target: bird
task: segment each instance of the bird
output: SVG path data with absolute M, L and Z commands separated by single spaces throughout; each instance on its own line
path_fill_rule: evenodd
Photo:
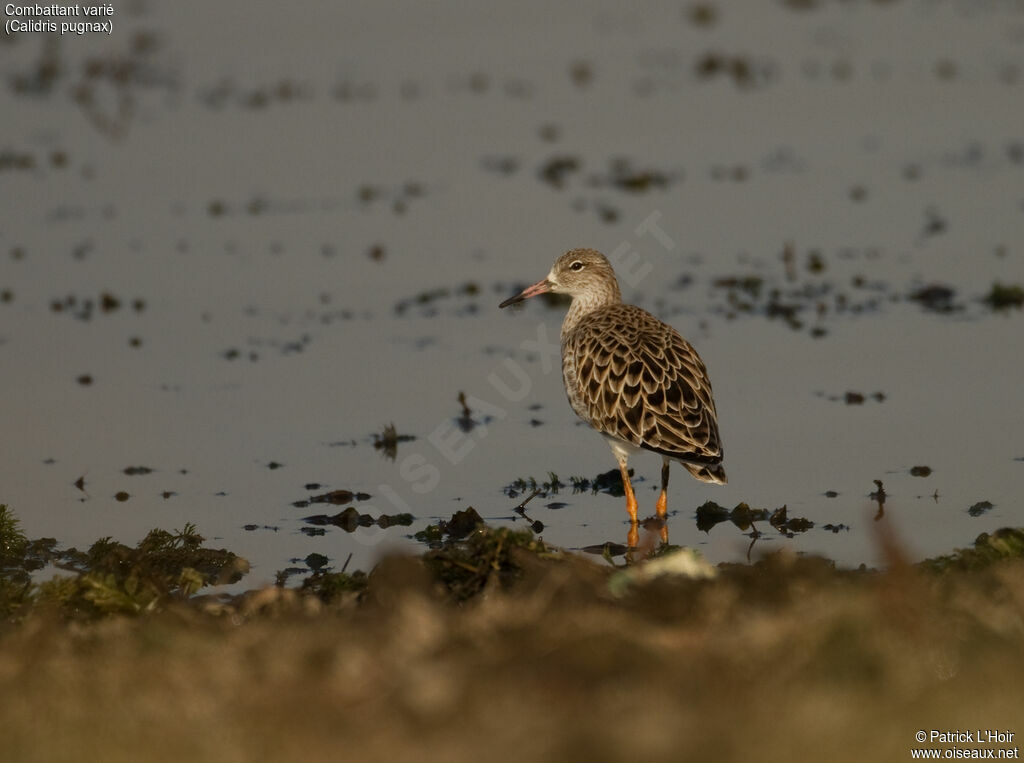
M 562 377 L 568 400 L 575 414 L 605 437 L 619 465 L 633 537 L 638 521 L 638 505 L 628 472 L 628 457 L 643 450 L 662 455 L 661 490 L 656 506 L 657 518 L 666 519 L 670 461 L 677 461 L 700 482 L 727 484 L 715 404 L 706 367 L 696 350 L 675 329 L 640 307 L 624 303 L 613 266 L 601 252 L 587 248 L 575 248 L 558 257 L 545 278 L 499 304 L 501 309 L 545 293 L 565 294 L 572 298 L 561 328 Z

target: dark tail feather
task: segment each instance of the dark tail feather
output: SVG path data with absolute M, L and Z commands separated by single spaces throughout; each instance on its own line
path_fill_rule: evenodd
M 717 484 L 726 484 L 728 481 L 722 464 L 712 465 L 693 464 L 683 462 L 683 466 L 697 479 L 706 482 Z

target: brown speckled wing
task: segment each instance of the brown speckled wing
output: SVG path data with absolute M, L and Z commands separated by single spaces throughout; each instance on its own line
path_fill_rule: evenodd
M 705 367 L 695 350 L 674 329 L 643 310 L 632 305 L 616 304 L 592 311 L 563 338 L 563 375 L 570 404 L 578 415 L 601 432 L 681 461 L 696 478 L 711 482 L 725 482 L 725 474 L 720 465 L 723 457 L 711 387 Z

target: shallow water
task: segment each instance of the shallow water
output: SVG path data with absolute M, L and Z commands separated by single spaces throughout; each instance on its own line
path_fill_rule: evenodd
M 592 477 L 615 466 L 605 443 L 574 420 L 546 346 L 557 339 L 562 311 L 534 301 L 517 311 L 498 311 L 496 303 L 543 276 L 562 250 L 585 245 L 620 254 L 624 296 L 670 321 L 700 349 L 714 384 L 731 484 L 720 489 L 695 482 L 676 467 L 670 491 L 670 541 L 698 547 L 714 562 L 745 559 L 752 538 L 730 523 L 699 532 L 693 510 L 706 501 L 787 510 L 816 524 L 789 539 L 762 522 L 754 553 L 786 545 L 852 565 L 875 562 L 873 479 L 885 483 L 885 515 L 915 558 L 944 552 L 998 526 L 1022 524 L 1021 309 L 995 310 L 982 301 L 996 283 L 1024 283 L 1024 13 L 1019 5 L 900 1 L 794 9 L 782 2 L 755 10 L 715 4 L 710 25 L 670 2 L 624 11 L 612 3 L 465 10 L 458 4 L 386 4 L 343 11 L 320 5 L 284 16 L 276 4 L 117 6 L 111 37 L 27 34 L 3 40 L 4 217 L 0 224 L 0 361 L 4 378 L 0 499 L 18 513 L 27 533 L 79 545 L 107 535 L 132 543 L 152 527 L 187 523 L 253 562 L 248 587 L 314 552 L 367 568 L 382 550 L 417 548 L 410 533 L 469 504 L 490 522 L 523 522 L 503 488 L 518 478 Z M 547 541 L 573 548 L 626 540 L 622 499 L 564 490 L 526 505 Z M 413 526 L 309 533 L 302 518 L 325 509 L 292 504 L 337 488 L 367 493 L 361 513 L 413 513 Z M 653 511 L 659 458 L 634 458 L 641 508 Z M 909 295 L 933 283 L 953 288 L 951 311 L 929 310 Z M 373 435 L 390 423 L 407 436 L 392 461 L 373 447 Z M 460 432 L 460 391 L 483 426 Z M 983 500 L 994 506 L 974 517 L 966 510 Z

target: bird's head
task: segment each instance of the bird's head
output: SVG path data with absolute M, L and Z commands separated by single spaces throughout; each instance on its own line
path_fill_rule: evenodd
M 619 290 L 612 266 L 604 255 L 594 249 L 573 249 L 560 256 L 555 262 L 546 278 L 501 303 L 498 307 L 503 308 L 537 295 L 549 292 L 568 295 L 574 298 L 585 295 L 594 295 L 612 291 L 617 299 Z

